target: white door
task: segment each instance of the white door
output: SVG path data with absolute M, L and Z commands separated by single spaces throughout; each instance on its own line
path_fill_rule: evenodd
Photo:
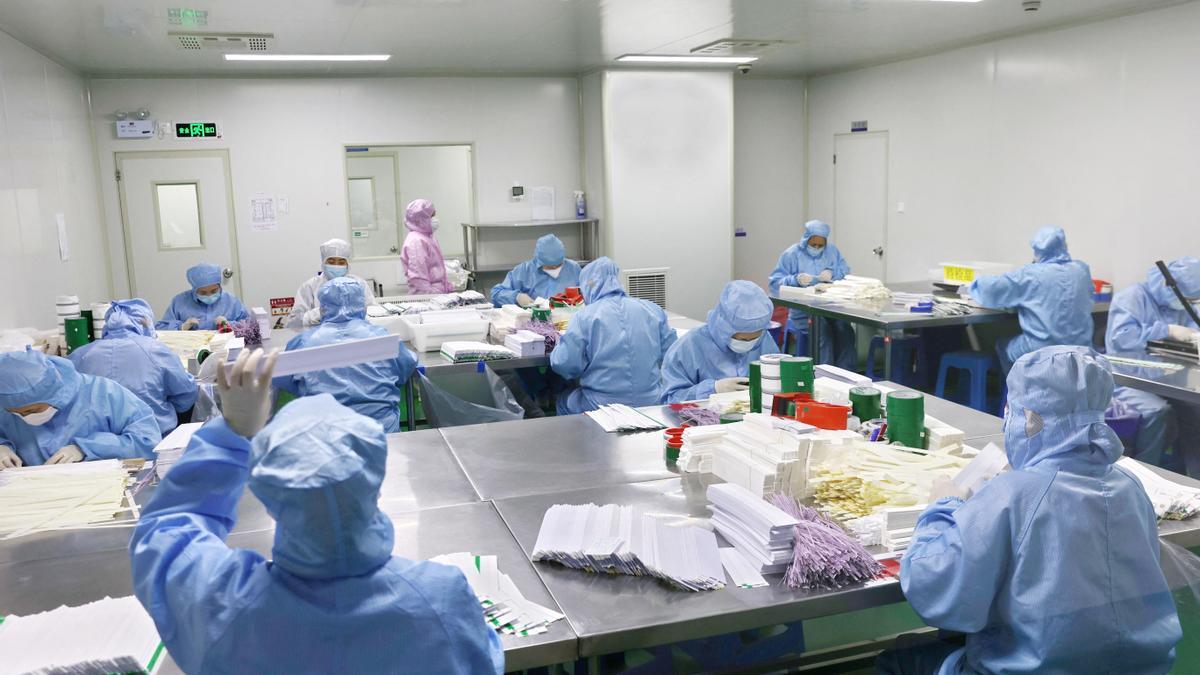
M 128 270 L 132 295 L 146 299 L 160 317 L 174 295 L 189 287 L 185 275 L 186 270 L 197 263 L 208 262 L 222 267 L 226 290 L 241 297 L 230 185 L 228 152 L 224 150 L 128 152 L 116 153 L 118 187 L 122 210 Z
M 886 280 L 886 260 L 888 185 L 888 133 L 883 131 L 835 134 L 834 177 L 834 206 L 832 237 L 854 274 Z

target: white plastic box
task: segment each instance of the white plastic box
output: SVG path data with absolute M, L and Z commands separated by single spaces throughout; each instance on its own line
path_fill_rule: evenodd
M 411 342 L 416 350 L 423 352 L 439 351 L 443 342 L 452 341 L 485 341 L 491 320 L 476 311 L 462 311 L 430 312 L 413 316 L 402 316 L 401 319 L 405 327 L 400 333 L 401 338 Z

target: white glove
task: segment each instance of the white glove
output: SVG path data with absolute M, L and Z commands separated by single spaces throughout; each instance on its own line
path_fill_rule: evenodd
M 250 439 L 264 427 L 270 416 L 271 408 L 270 385 L 279 350 L 272 350 L 267 357 L 260 374 L 256 375 L 264 350 L 242 350 L 231 368 L 223 361 L 218 364 L 217 385 L 221 400 L 221 407 L 227 424 L 236 433 Z
M 946 476 L 938 476 L 933 482 L 928 502 L 931 504 L 943 498 L 950 497 L 956 497 L 965 500 L 969 498 L 970 494 L 969 489 L 961 488 Z
M 84 455 L 81 449 L 75 445 L 66 445 L 48 459 L 44 464 L 49 465 L 75 463 L 84 460 Z
M 180 329 L 185 331 L 194 329 L 199 326 L 199 321 L 196 317 L 192 317 L 187 319 L 181 324 Z
M 227 323 L 228 323 L 228 319 L 223 316 L 218 316 L 215 320 L 215 324 L 219 327 Z
M 812 284 L 814 280 L 813 276 L 806 273 L 802 273 L 797 275 L 797 280 L 800 286 L 808 286 Z
M 322 317 L 320 305 L 311 309 L 304 313 L 303 320 L 304 325 L 311 326 L 320 325 Z
M 534 304 L 534 299 L 526 293 L 519 293 L 516 297 L 516 302 L 519 307 L 525 308 L 530 306 Z
M 818 276 L 818 279 L 824 282 L 831 282 L 833 279 L 831 270 L 827 269 L 821 272 Z
M 22 461 L 12 448 L 8 446 L 0 445 L 0 470 L 7 468 L 17 468 L 23 465 Z
M 740 391 L 749 389 L 748 379 L 741 377 L 731 377 L 719 379 L 715 382 L 714 389 L 716 393 L 726 393 Z
M 1196 338 L 1197 331 L 1185 326 L 1177 325 L 1172 324 L 1168 326 L 1168 336 L 1171 340 L 1183 342 L 1191 342 Z

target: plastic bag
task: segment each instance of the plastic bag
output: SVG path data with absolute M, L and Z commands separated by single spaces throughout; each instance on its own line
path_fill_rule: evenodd
M 486 405 L 465 400 L 454 395 L 430 381 L 424 374 L 420 374 L 420 394 L 423 408 L 431 428 L 439 428 L 522 419 L 525 411 L 498 375 L 489 368 L 485 368 L 484 372 L 492 405 Z
M 456 259 L 452 259 L 444 262 L 447 280 L 452 284 L 453 290 L 461 292 L 466 288 L 470 276 L 468 271 L 464 269 L 462 263 Z
M 1177 611 L 1180 616 L 1195 616 L 1200 614 L 1200 557 L 1189 550 L 1160 537 L 1160 565 L 1176 604 Z

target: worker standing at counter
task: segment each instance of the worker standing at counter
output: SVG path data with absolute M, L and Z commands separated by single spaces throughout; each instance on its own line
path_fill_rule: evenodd
M 581 269 L 577 262 L 566 258 L 564 243 L 554 234 L 547 234 L 537 240 L 533 259 L 521 263 L 508 273 L 502 283 L 493 287 L 490 294 L 493 305 L 497 307 L 514 303 L 521 307 L 528 307 L 538 298 L 548 298 L 561 293 L 567 288 L 579 286 Z
M 572 318 L 569 327 L 550 356 L 551 368 L 566 380 L 578 380 L 578 387 L 564 391 L 558 396 L 557 409 L 560 415 L 586 412 L 607 404 L 620 403 L 635 407 L 659 403 L 662 391 L 661 369 L 663 357 L 677 338 L 675 331 L 669 326 L 666 314 L 659 306 L 645 300 L 630 298 L 620 284 L 620 268 L 608 257 L 602 257 L 585 266 L 581 275 L 581 292 L 587 306 Z
M 334 279 L 346 277 L 358 283 L 364 290 L 366 304 L 372 305 L 376 304 L 375 296 L 369 284 L 362 278 L 350 273 L 351 245 L 344 240 L 334 238 L 321 244 L 320 251 L 322 262 L 322 270 L 315 276 L 304 282 L 296 291 L 294 305 L 289 313 L 288 328 L 308 328 L 320 324 L 322 315 L 317 295 L 322 286 Z
M 174 297 L 155 327 L 160 330 L 216 330 L 228 322 L 244 320 L 250 315 L 239 299 L 222 288 L 222 268 L 212 263 L 202 263 L 189 268 L 185 275 L 192 289 L 179 293 Z
M 436 216 L 436 209 L 433 203 L 426 199 L 417 199 L 407 205 L 405 215 L 405 224 L 409 232 L 404 240 L 401 256 L 401 260 L 406 276 L 409 293 L 419 295 L 451 293 L 454 289 L 447 277 L 443 253 L 434 234 L 438 227 Z
M 706 325 L 684 334 L 668 351 L 663 363 L 664 403 L 707 399 L 710 395 L 744 388 L 737 382 L 748 377 L 750 363 L 759 359 L 764 354 L 778 353 L 778 346 L 767 331 L 774 308 L 767 295 L 754 283 L 743 280 L 729 282 L 723 290 L 718 305 L 708 313 Z
M 769 289 L 772 295 L 779 296 L 780 286 L 806 287 L 842 279 L 850 273 L 850 269 L 837 247 L 827 242 L 832 226 L 820 220 L 812 220 L 805 224 L 805 231 L 801 241 L 785 250 L 770 277 Z M 854 370 L 857 364 L 857 357 L 854 328 L 848 323 L 820 317 L 824 339 L 818 349 L 818 362 L 830 363 L 849 370 Z M 790 310 L 789 315 L 789 330 L 797 336 L 808 336 L 808 315 L 798 310 Z

